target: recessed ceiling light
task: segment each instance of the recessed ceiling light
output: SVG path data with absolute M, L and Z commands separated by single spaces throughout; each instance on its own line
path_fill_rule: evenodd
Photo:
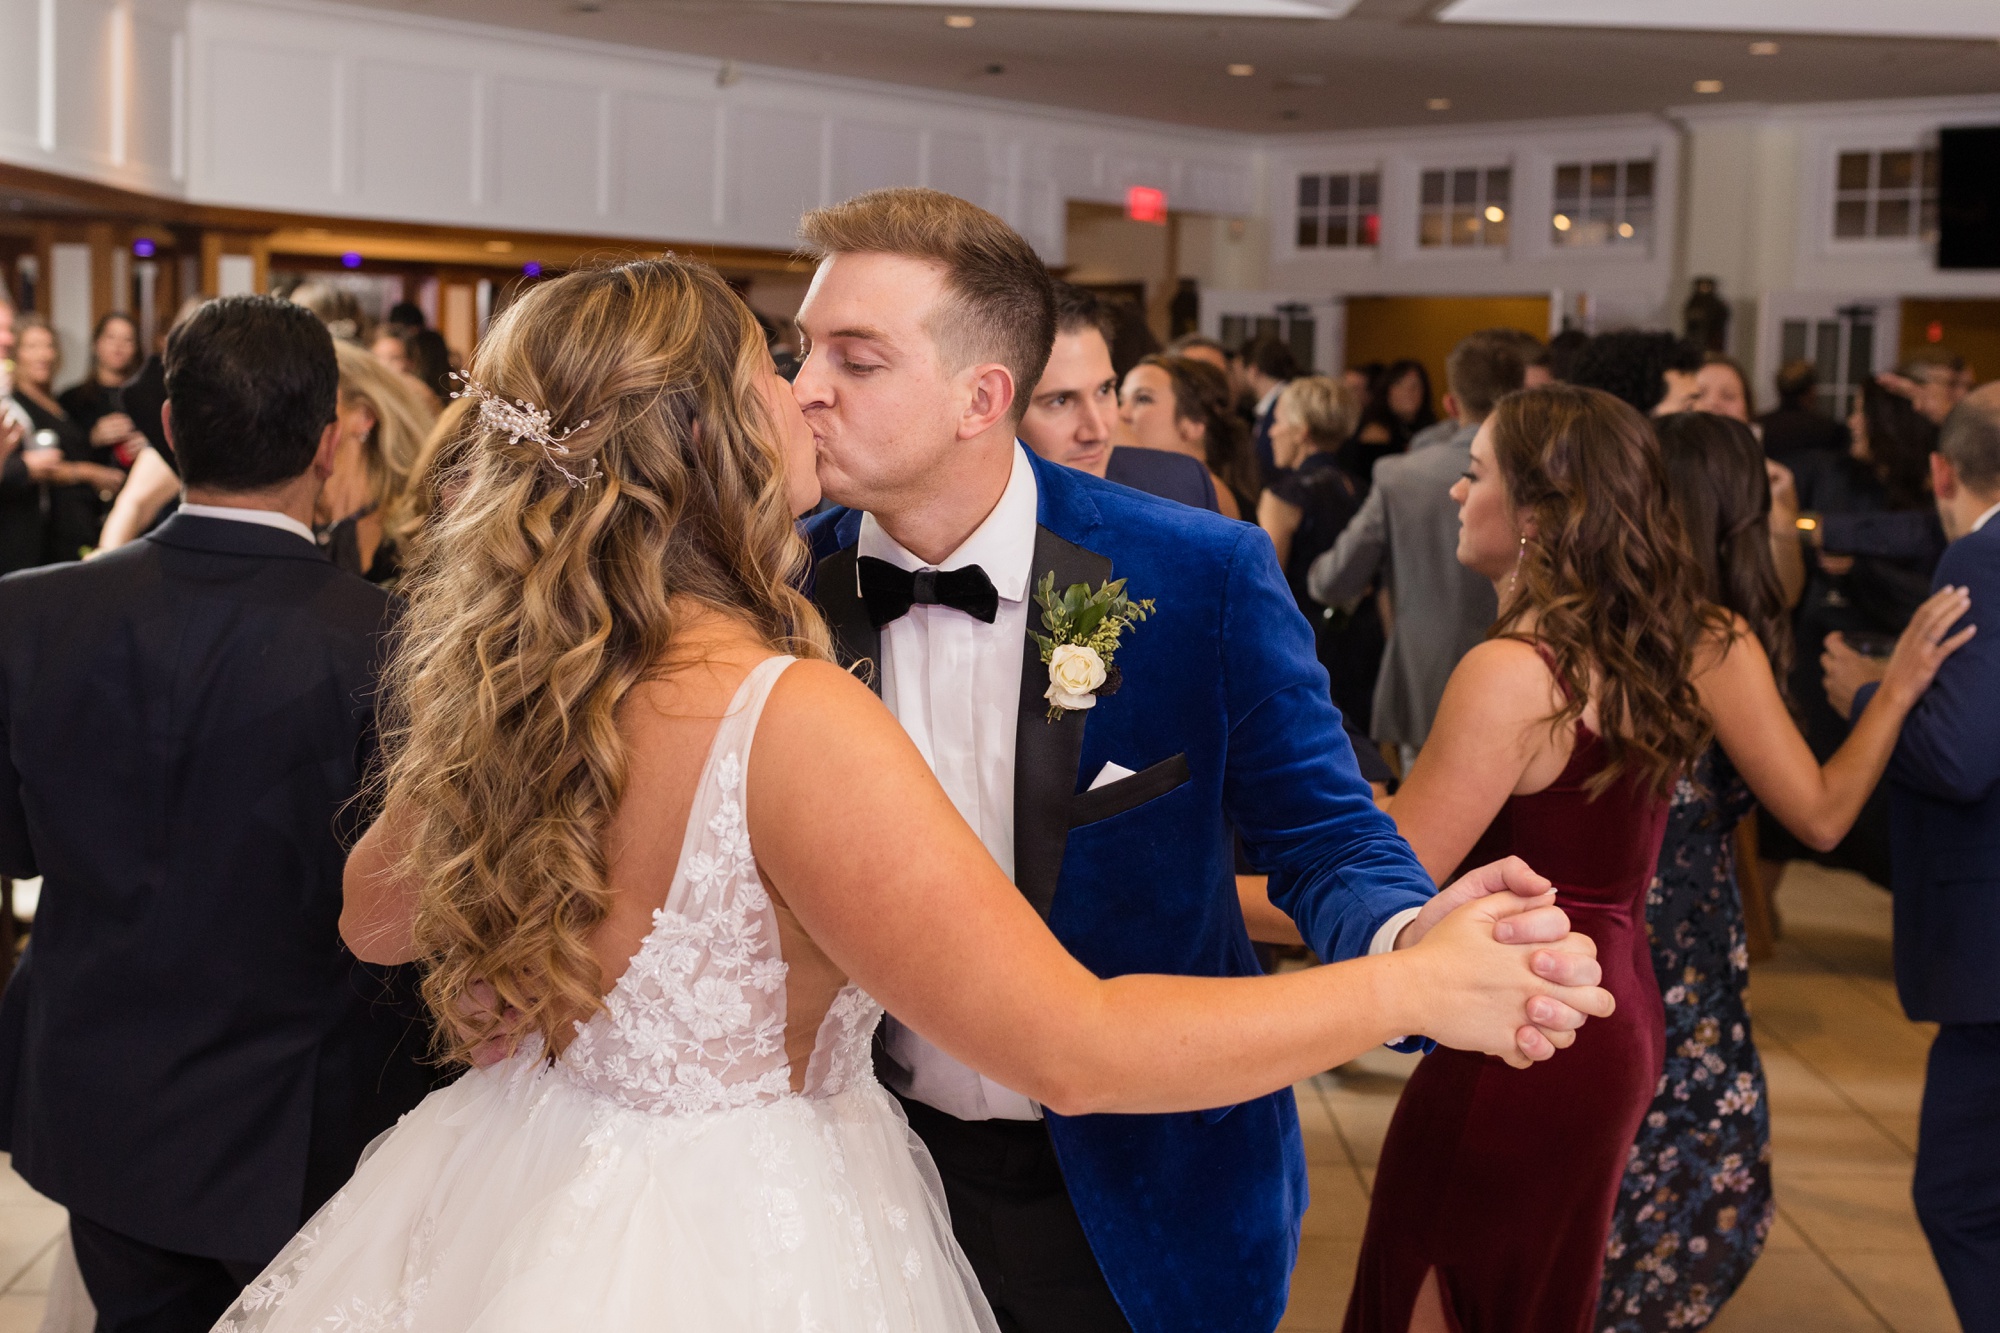
M 1635 228 L 1633 224 L 1629 222 L 1621 222 L 1617 229 L 1620 238 L 1629 239 L 1635 237 Z
M 1557 231 L 1569 231 L 1572 225 L 1572 220 L 1567 214 L 1558 213 L 1553 216 L 1553 225 Z
M 1696 80 L 1693 86 L 1695 93 L 1705 95 L 1718 94 L 1723 91 L 1724 85 L 1721 80 L 1713 79 Z
M 1235 77 L 1252 77 L 1255 73 L 1255 66 L 1247 63 L 1232 63 L 1227 66 L 1228 74 Z
M 1453 104 L 1449 98 L 1435 97 L 1427 100 L 1427 109 L 1434 112 L 1448 111 Z
M 1280 112 L 1280 119 L 1287 121 L 1295 121 L 1301 118 L 1300 110 L 1287 108 Z
M 1506 216 L 1504 209 L 1497 205 L 1488 205 L 1484 211 L 1485 220 L 1492 223 L 1499 223 L 1504 221 Z
M 1004 75 L 1006 66 L 1002 63 L 997 62 L 989 64 L 984 67 L 984 73 L 991 76 L 995 76 Z
M 945 22 L 946 26 L 953 29 L 969 29 L 975 26 L 977 20 L 973 15 L 955 14 L 946 17 Z
M 1752 41 L 1749 45 L 1749 54 L 1756 56 L 1772 56 L 1779 53 L 1779 42 L 1767 40 Z

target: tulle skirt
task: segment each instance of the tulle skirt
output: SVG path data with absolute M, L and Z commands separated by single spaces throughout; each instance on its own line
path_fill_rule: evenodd
M 993 1318 L 955 1241 L 935 1169 L 892 1098 L 872 1081 L 825 1099 L 799 1097 L 705 1115 L 661 1116 L 635 1111 L 580 1088 L 542 1062 L 517 1060 L 471 1073 L 429 1097 L 373 1146 L 353 1178 L 245 1292 L 216 1333 L 401 1330 L 547 1333 L 551 1330 L 830 1333 L 997 1333 Z

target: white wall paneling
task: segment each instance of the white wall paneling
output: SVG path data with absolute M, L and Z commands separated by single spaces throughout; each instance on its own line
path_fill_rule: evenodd
M 202 202 L 389 219 L 777 247 L 793 245 L 800 211 L 880 185 L 932 183 L 997 208 L 1054 261 L 1062 259 L 1062 199 L 1121 199 L 1126 184 L 1157 184 L 1205 210 L 1249 214 L 1254 139 L 742 66 L 724 81 L 717 62 L 403 15 L 284 0 L 194 0 L 189 8 L 190 82 L 198 90 L 189 123 L 188 195 Z
M 89 367 L 89 332 L 92 322 L 92 257 L 89 245 L 80 243 L 57 243 L 50 248 L 49 305 L 50 322 L 56 331 L 64 370 L 58 372 L 58 383 L 64 383 L 82 367 Z

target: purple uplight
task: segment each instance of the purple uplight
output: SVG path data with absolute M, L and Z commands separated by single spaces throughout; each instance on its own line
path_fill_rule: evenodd
M 139 238 L 132 243 L 132 251 L 135 256 L 142 259 L 148 259 L 154 257 L 156 253 L 156 245 L 151 239 Z
M 530 277 L 539 277 L 542 272 L 542 267 L 539 262 L 529 261 L 523 265 L 522 271 L 525 276 Z
M 358 269 L 363 264 L 363 259 L 360 253 L 351 251 L 342 254 L 340 258 L 343 267 L 349 269 Z

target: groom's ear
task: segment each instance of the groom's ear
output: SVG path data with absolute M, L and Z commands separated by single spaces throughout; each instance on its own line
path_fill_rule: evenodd
M 975 364 L 962 373 L 969 379 L 970 393 L 960 419 L 957 433 L 960 440 L 973 439 L 985 434 L 1001 423 L 1012 424 L 1016 389 L 1012 372 L 1003 364 L 996 362 Z

